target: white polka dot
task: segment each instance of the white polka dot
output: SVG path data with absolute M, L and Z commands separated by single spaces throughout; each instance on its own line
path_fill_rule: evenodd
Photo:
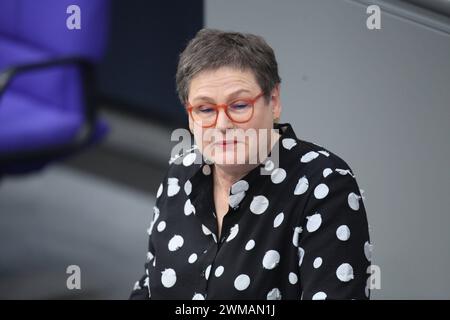
M 196 153 L 190 153 L 188 154 L 184 157 L 182 162 L 184 166 L 188 166 L 192 165 L 195 161 L 196 157 Z
M 214 273 L 216 277 L 220 277 L 223 273 L 224 271 L 224 267 L 222 266 L 218 266 L 215 271 L 215 273 Z
M 166 223 L 165 221 L 161 221 L 161 223 L 160 221 L 157 227 L 157 229 L 160 233 L 161 232 L 166 228 Z
M 291 138 L 286 138 L 282 140 L 282 145 L 285 149 L 289 150 L 291 149 L 297 144 L 295 140 Z
M 248 288 L 248 287 L 250 283 L 250 279 L 248 275 L 244 274 L 240 274 L 235 280 L 234 282 L 234 286 L 237 290 L 242 291 Z
M 153 220 L 157 220 L 159 217 L 160 211 L 158 207 L 154 206 L 153 209 L 154 215 Z
M 310 151 L 301 157 L 301 161 L 302 163 L 306 163 L 311 161 L 319 156 L 319 154 L 318 153 L 314 151 Z
M 348 195 L 348 203 L 351 209 L 355 210 L 355 211 L 359 210 L 359 196 L 356 194 L 352 192 Z
M 211 173 L 211 169 L 209 165 L 204 165 L 202 169 L 203 174 L 206 175 L 210 175 Z
M 192 299 L 193 300 L 205 300 L 205 298 L 202 294 L 198 293 L 195 293 Z
M 353 269 L 351 265 L 347 263 L 343 263 L 337 268 L 336 273 L 338 279 L 344 282 L 347 282 L 353 279 L 354 277 L 353 273 Z
M 253 240 L 249 240 L 246 245 L 245 248 L 245 250 L 249 251 L 253 249 L 255 245 L 255 241 Z
M 159 186 L 157 193 L 157 196 L 155 197 L 159 198 L 161 195 L 163 191 L 163 185 L 162 182 Z
M 168 185 L 167 194 L 170 198 L 171 197 L 175 195 L 179 192 L 180 188 L 180 187 L 178 184 L 178 179 L 176 178 L 168 178 Z
M 142 289 L 141 288 L 139 284 L 139 281 L 136 281 L 133 288 L 133 291 L 138 290 Z
M 188 261 L 190 264 L 194 263 L 197 259 L 197 254 L 195 253 L 193 253 L 189 256 Z
M 147 252 L 147 262 L 151 261 L 154 257 L 155 256 L 151 253 L 153 252 Z
M 323 170 L 323 177 L 326 178 L 327 176 L 333 172 L 330 168 L 327 168 Z
M 175 251 L 179 249 L 183 246 L 184 242 L 184 238 L 179 235 L 174 235 L 171 239 L 168 244 L 168 247 L 170 251 Z
M 250 205 L 250 208 L 251 212 L 258 215 L 264 213 L 267 208 L 268 208 L 269 204 L 269 200 L 264 196 L 260 196 L 255 196 L 252 201 Z
M 372 257 L 373 246 L 374 245 L 370 244 L 367 240 L 364 245 L 364 252 L 367 260 L 370 261 L 371 261 Z
M 262 264 L 265 269 L 274 269 L 278 264 L 280 260 L 280 254 L 275 250 L 270 250 L 265 253 Z
M 176 274 L 174 269 L 168 268 L 170 269 L 165 269 L 165 270 L 160 273 L 162 273 L 161 280 L 163 286 L 167 288 L 169 288 L 176 284 L 177 277 L 176 279 Z
M 279 289 L 277 288 L 273 288 L 267 295 L 267 300 L 281 300 L 281 293 Z
M 273 223 L 273 227 L 276 228 L 279 226 L 280 226 L 284 219 L 284 213 L 282 212 L 278 214 L 275 218 Z
M 300 195 L 306 192 L 309 186 L 309 182 L 305 175 L 301 178 L 300 178 L 296 186 L 294 191 L 294 195 Z
M 192 185 L 190 181 L 188 179 L 185 183 L 184 188 L 184 192 L 185 190 L 186 195 L 190 195 L 190 194 L 192 190 Z
M 350 230 L 347 225 L 342 225 L 337 228 L 336 233 L 337 238 L 342 241 L 347 241 L 350 237 Z
M 314 195 L 316 198 L 317 199 L 322 199 L 326 197 L 329 191 L 329 189 L 327 185 L 322 183 L 318 185 L 317 185 L 314 191 Z
M 238 224 L 236 224 L 230 229 L 230 233 L 226 240 L 226 242 L 228 242 L 234 239 L 238 233 L 239 232 L 239 228 Z
M 236 194 L 233 194 L 229 195 L 229 200 L 228 200 L 230 207 L 235 208 L 238 206 L 245 196 L 245 192 L 240 192 Z
M 297 247 L 298 247 L 299 236 L 302 231 L 303 231 L 302 227 L 296 227 L 294 230 L 293 237 L 292 241 L 294 246 Z
M 238 193 L 247 191 L 249 189 L 249 185 L 247 181 L 243 180 L 239 180 L 231 186 L 231 192 L 232 194 L 236 194 Z
M 187 199 L 184 206 L 184 213 L 187 217 L 188 216 L 193 213 L 195 214 L 195 208 L 191 203 L 190 199 Z
M 324 292 L 319 292 L 315 293 L 312 297 L 312 300 L 325 300 L 327 296 Z
M 306 217 L 308 221 L 307 220 L 307 225 L 306 227 L 308 232 L 313 232 L 317 230 L 320 226 L 322 222 L 321 214 L 317 213 L 315 215 L 309 216 Z
M 320 153 L 326 156 L 327 157 L 329 157 L 330 154 L 326 151 L 322 150 L 321 151 L 317 151 Z
M 302 247 L 298 247 L 299 263 L 299 268 L 302 264 L 305 253 L 304 249 Z
M 317 259 L 316 257 L 313 263 L 313 267 L 316 269 L 319 268 L 322 264 L 323 261 L 321 257 L 317 257 Z
M 339 174 L 344 175 L 348 174 L 352 176 L 353 176 L 351 172 L 349 171 L 351 170 L 343 169 L 336 168 L 335 171 L 337 171 Z
M 206 226 L 202 224 L 202 229 L 203 233 L 207 236 L 211 234 L 212 233 Z
M 210 273 L 211 269 L 211 265 L 208 265 L 208 266 L 205 271 L 205 277 L 207 281 L 209 278 Z
M 271 171 L 273 170 L 275 166 L 273 161 L 269 160 L 268 159 L 265 163 L 264 168 L 266 171 Z
M 213 165 L 214 163 L 214 161 L 213 160 L 208 158 L 204 156 L 204 162 L 209 165 Z
M 290 272 L 289 275 L 289 282 L 294 285 L 295 284 L 298 282 L 298 277 L 296 273 L 292 272 Z
M 286 177 L 286 172 L 284 169 L 280 168 L 276 168 L 271 174 L 271 179 L 274 184 L 278 184 L 282 182 Z

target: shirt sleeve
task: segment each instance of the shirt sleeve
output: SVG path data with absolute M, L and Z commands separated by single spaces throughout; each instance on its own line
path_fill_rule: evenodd
M 370 263 L 366 248 L 370 246 L 368 223 L 365 209 L 358 185 L 350 170 L 336 169 L 323 178 L 322 172 L 320 181 L 314 184 L 305 206 L 301 220 L 302 231 L 300 235 L 298 248 L 300 284 L 302 292 L 301 299 L 368 299 L 370 294 L 368 286 L 366 288 Z
M 153 268 L 153 264 L 155 261 L 156 257 L 151 235 L 155 222 L 158 218 L 159 213 L 158 204 L 158 200 L 154 208 L 154 212 L 152 220 L 149 227 L 147 231 L 148 235 L 148 250 L 146 260 L 144 267 L 145 272 L 143 276 L 135 283 L 132 291 L 129 298 L 131 300 L 146 300 L 151 299 L 151 294 L 149 281 L 150 277 L 150 273 Z

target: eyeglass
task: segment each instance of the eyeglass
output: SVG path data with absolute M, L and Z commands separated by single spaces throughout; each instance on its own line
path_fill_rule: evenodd
M 235 123 L 244 123 L 249 121 L 253 117 L 254 109 L 254 105 L 259 98 L 265 93 L 262 92 L 252 99 L 238 99 L 229 104 L 218 104 L 204 103 L 199 105 L 193 106 L 187 101 L 187 109 L 194 122 L 204 128 L 212 127 L 216 125 L 220 108 L 223 109 L 230 120 Z

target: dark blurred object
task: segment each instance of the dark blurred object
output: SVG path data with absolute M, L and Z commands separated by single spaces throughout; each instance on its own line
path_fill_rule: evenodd
M 403 1 L 411 3 L 422 8 L 430 10 L 434 12 L 445 16 L 450 17 L 450 1 L 448 0 L 403 0 Z
M 102 56 L 106 42 L 108 25 L 109 7 L 109 0 L 1 0 L 0 5 L 0 169 L 0 175 L 8 173 L 23 173 L 42 168 L 48 163 L 68 156 L 100 140 L 108 130 L 108 125 L 97 117 L 93 92 L 93 68 Z M 78 6 L 80 13 L 80 29 L 69 29 L 65 22 L 74 13 L 67 8 L 74 5 Z
M 177 97 L 175 86 L 175 74 L 179 55 L 189 41 L 203 25 L 203 0 L 181 1 L 157 1 L 135 0 L 126 1 L 118 0 L 113 0 L 111 14 L 111 35 L 105 57 L 99 67 L 100 92 L 106 105 L 114 107 L 118 111 L 144 118 L 149 118 L 160 121 L 170 127 L 177 127 L 185 125 L 187 116 Z

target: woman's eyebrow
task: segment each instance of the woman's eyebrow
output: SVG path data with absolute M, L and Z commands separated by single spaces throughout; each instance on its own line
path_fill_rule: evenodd
M 238 90 L 233 92 L 227 96 L 226 101 L 229 101 L 237 96 L 242 93 L 251 93 L 251 91 L 246 89 L 240 89 Z M 206 96 L 198 96 L 193 99 L 193 102 L 198 101 L 203 101 L 211 103 L 216 103 L 214 99 L 210 97 Z
M 251 93 L 251 91 L 246 89 L 240 89 L 228 95 L 227 100 L 230 100 L 238 96 L 239 94 L 244 93 Z
M 192 102 L 195 103 L 197 101 L 202 101 L 211 103 L 215 103 L 214 99 L 211 98 L 207 96 L 197 96 L 199 97 L 195 97 Z

